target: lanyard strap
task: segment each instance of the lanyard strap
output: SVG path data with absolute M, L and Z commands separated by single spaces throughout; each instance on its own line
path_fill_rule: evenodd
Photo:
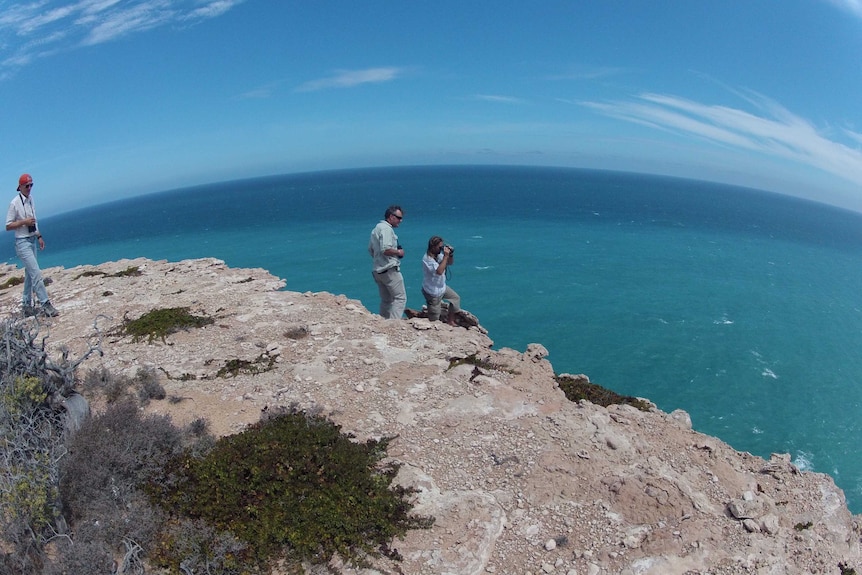
M 19 191 L 19 199 L 21 200 L 22 206 L 22 210 L 23 208 L 25 218 L 27 217 L 26 210 L 26 204 L 23 196 Z M 32 203 L 31 206 L 31 212 L 33 212 L 32 207 Z M 32 217 L 35 217 L 34 213 Z

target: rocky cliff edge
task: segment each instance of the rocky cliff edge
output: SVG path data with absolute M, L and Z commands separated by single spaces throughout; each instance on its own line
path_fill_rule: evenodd
M 168 395 L 182 401 L 154 401 L 146 410 L 170 415 L 178 425 L 203 416 L 216 434 L 235 433 L 258 419 L 262 410 L 294 404 L 321 412 L 359 439 L 395 436 L 388 455 L 402 465 L 397 481 L 418 489 L 415 512 L 437 519 L 432 529 L 412 532 L 394 545 L 405 558 L 401 564 L 383 564 L 361 573 L 594 575 L 605 574 L 843 574 L 862 570 L 860 517 L 849 514 L 843 493 L 827 475 L 796 470 L 788 456 L 776 454 L 768 460 L 735 450 L 718 439 L 694 431 L 686 412 L 639 411 L 628 406 L 605 407 L 568 401 L 557 385 L 544 346 L 532 343 L 526 350 L 492 349 L 493 341 L 479 328 L 456 328 L 419 318 L 389 322 L 369 312 L 360 302 L 339 295 L 284 291 L 286 282 L 261 269 L 232 269 L 216 258 L 174 262 L 134 259 L 89 266 L 44 269 L 59 317 L 37 319 L 53 355 L 64 347 L 79 355 L 99 336 L 104 355 L 92 354 L 82 369 L 102 367 L 132 375 L 141 367 L 157 367 Z M 112 328 L 156 308 L 188 307 L 192 313 L 215 318 L 213 325 L 178 333 L 150 343 L 109 335 Z M 0 290 L 0 314 L 21 315 L 19 286 Z M 230 362 L 265 362 L 271 369 L 257 374 L 217 375 Z M 11 265 L 0 266 L 0 282 L 22 272 Z M 482 365 L 451 362 L 475 354 Z M 121 273 L 134 268 L 140 275 Z

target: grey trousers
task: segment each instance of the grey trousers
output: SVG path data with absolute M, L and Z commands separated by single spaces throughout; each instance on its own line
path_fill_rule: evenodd
M 441 314 L 442 300 L 446 299 L 449 303 L 449 313 L 454 314 L 460 311 L 460 296 L 450 287 L 446 285 L 446 289 L 442 296 L 436 297 L 431 296 L 423 290 L 423 294 L 425 298 L 427 306 L 427 316 L 429 320 L 434 321 L 438 320 Z
M 401 319 L 406 306 L 407 298 L 402 273 L 394 268 L 391 268 L 383 273 L 372 272 L 374 279 L 378 286 L 381 300 L 380 307 L 380 315 L 385 318 L 390 319 Z

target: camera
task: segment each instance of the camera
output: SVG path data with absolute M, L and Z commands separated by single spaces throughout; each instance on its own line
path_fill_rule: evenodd
M 35 226 L 28 226 L 28 233 L 34 233 L 37 231 L 37 227 Z
M 401 244 L 398 244 L 397 247 L 398 250 L 402 250 L 403 248 Z M 403 258 L 403 256 L 399 255 L 398 257 L 399 259 Z
M 449 254 L 448 258 L 450 264 L 454 262 L 454 247 L 448 244 L 444 244 L 444 248 L 449 248 Z

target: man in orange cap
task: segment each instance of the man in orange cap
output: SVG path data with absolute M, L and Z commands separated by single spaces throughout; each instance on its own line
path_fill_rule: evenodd
M 45 249 L 45 243 L 39 230 L 35 214 L 35 209 L 31 195 L 33 180 L 29 174 L 22 174 L 19 179 L 18 193 L 9 206 L 6 221 L 6 231 L 15 231 L 15 245 L 16 253 L 22 262 L 25 271 L 24 288 L 22 302 L 25 316 L 40 314 L 51 317 L 57 316 L 58 312 L 50 302 L 48 296 L 37 260 L 37 241 L 39 249 Z M 40 306 L 38 310 L 33 306 L 32 296 L 34 291 Z

